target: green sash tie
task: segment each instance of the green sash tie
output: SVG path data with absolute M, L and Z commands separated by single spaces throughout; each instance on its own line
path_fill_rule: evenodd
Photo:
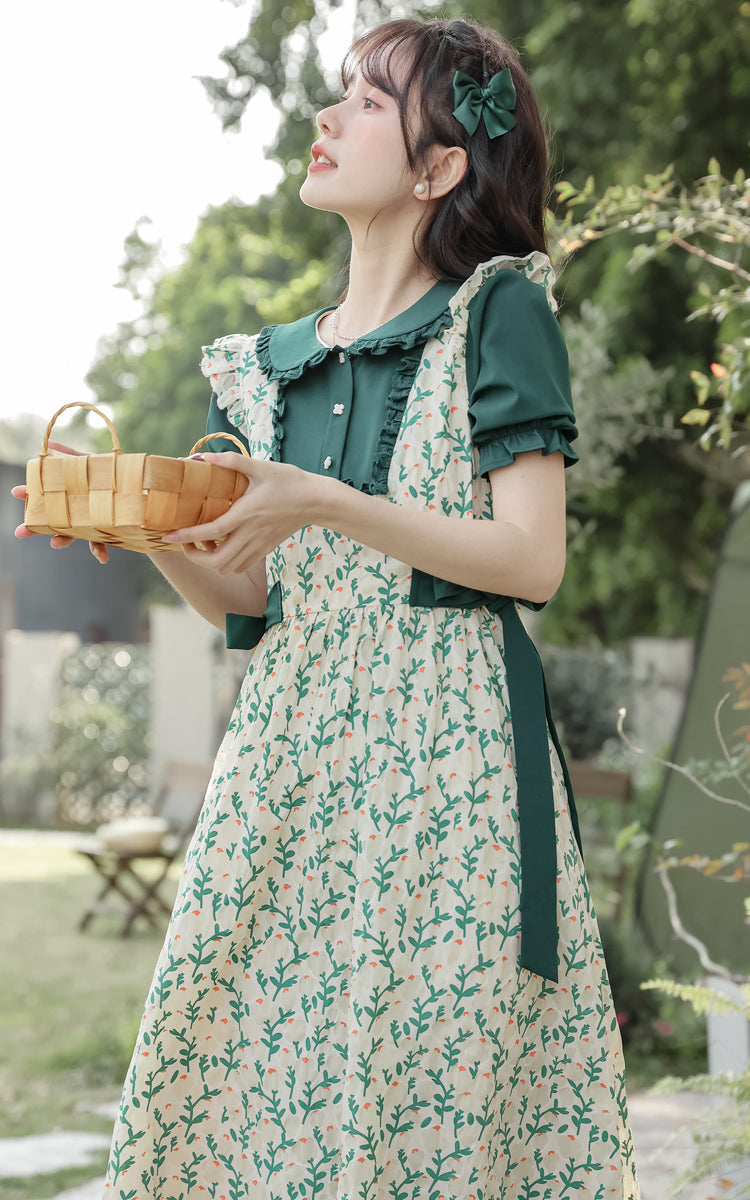
M 580 838 L 576 811 L 568 772 L 551 716 L 541 660 L 524 626 L 514 603 L 510 601 L 501 611 L 504 640 L 504 656 L 513 729 L 517 783 L 521 865 L 521 966 L 554 982 L 558 980 L 557 929 L 557 855 L 553 785 L 547 734 L 548 728 L 562 766 L 571 818 L 579 848 Z

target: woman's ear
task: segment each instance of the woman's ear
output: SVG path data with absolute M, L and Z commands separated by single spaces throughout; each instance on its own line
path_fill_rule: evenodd
M 468 163 L 467 153 L 463 148 L 456 146 L 448 147 L 436 145 L 431 149 L 427 164 L 427 179 L 428 185 L 423 198 L 427 200 L 439 198 L 449 193 L 459 184 L 465 175 Z

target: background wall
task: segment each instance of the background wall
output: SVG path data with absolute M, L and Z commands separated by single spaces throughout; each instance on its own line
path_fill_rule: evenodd
M 84 641 L 115 641 L 136 642 L 146 639 L 145 612 L 140 602 L 149 566 L 141 556 L 113 549 L 108 566 L 103 567 L 94 560 L 86 543 L 78 542 L 65 551 L 51 551 L 47 537 L 17 540 L 12 532 L 22 519 L 22 504 L 10 495 L 10 489 L 24 479 L 24 466 L 0 461 L 0 635 L 13 628 L 28 631 L 73 631 Z

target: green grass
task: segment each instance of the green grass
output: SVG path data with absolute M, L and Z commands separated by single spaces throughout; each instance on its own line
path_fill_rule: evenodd
M 13 845 L 0 843 L 0 943 L 3 1003 L 0 1012 L 0 1138 L 46 1133 L 56 1129 L 108 1131 L 111 1121 L 85 1110 L 89 1105 L 117 1100 L 127 1069 L 148 988 L 166 928 L 137 930 L 127 941 L 116 935 L 120 923 L 115 916 L 96 916 L 85 933 L 77 932 L 79 916 L 98 890 L 98 878 L 86 860 L 67 847 L 48 843 Z M 163 893 L 172 902 L 180 869 L 175 865 Z M 1 1196 L 30 1198 L 35 1192 L 9 1190 L 5 1180 Z
M 96 1155 L 92 1154 L 89 1165 L 84 1167 L 63 1168 L 47 1173 L 27 1178 L 7 1179 L 0 1179 L 0 1200 L 45 1200 L 63 1191 L 86 1184 L 96 1177 L 103 1179 L 106 1173 L 108 1156 L 106 1151 Z

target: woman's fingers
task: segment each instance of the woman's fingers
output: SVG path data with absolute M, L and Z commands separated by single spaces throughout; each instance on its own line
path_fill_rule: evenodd
M 106 564 L 109 560 L 109 553 L 106 545 L 102 543 L 89 542 L 89 547 L 92 554 L 100 564 Z M 67 549 L 75 539 L 65 535 L 55 534 L 50 539 L 50 546 L 54 549 Z M 22 524 L 17 526 L 14 532 L 15 537 L 20 539 L 37 536 L 35 532 Z
M 237 539 L 227 543 L 222 565 L 219 569 L 221 574 L 238 574 L 250 568 L 261 559 L 265 557 L 265 553 L 254 544 L 243 539 Z
M 14 536 L 18 538 L 22 538 L 34 536 L 34 532 L 26 527 L 25 524 L 21 524 L 14 529 Z M 25 500 L 26 498 L 27 490 L 25 485 L 16 485 L 11 490 L 11 495 L 18 499 Z
M 106 544 L 95 542 L 89 542 L 89 547 L 92 554 L 100 564 L 106 564 L 109 560 L 109 553 Z M 75 539 L 65 535 L 55 534 L 50 538 L 50 546 L 55 549 L 64 549 L 69 547 Z M 23 524 L 17 526 L 14 532 L 15 537 L 22 538 L 36 536 L 35 532 Z M 25 485 L 17 485 L 11 489 L 11 494 L 16 498 L 26 500 L 27 489 Z M 59 447 L 67 453 L 78 454 L 79 452 L 63 447 Z M 61 444 L 49 442 L 50 447 L 57 447 Z
M 255 522 L 257 518 L 256 498 L 258 485 L 265 487 L 276 485 L 283 492 L 290 468 L 286 465 L 251 459 L 231 452 L 205 454 L 204 459 L 212 465 L 228 467 L 248 477 L 248 487 L 245 493 L 237 499 L 225 513 L 213 521 L 172 531 L 164 535 L 164 541 L 169 544 L 186 545 L 222 543 L 250 521 Z M 267 498 L 270 508 L 275 508 L 274 503 Z M 217 565 L 223 566 L 225 562 L 221 561 Z M 290 469 L 297 473 L 297 468 Z
M 239 514 L 237 508 L 239 501 L 224 514 L 211 522 L 206 523 L 169 532 L 164 535 L 163 540 L 169 544 L 185 545 L 204 544 L 217 544 L 223 541 L 237 526 Z
M 67 548 L 72 543 L 74 539 L 66 536 L 56 534 L 51 537 L 50 544 L 54 549 L 62 549 Z M 37 536 L 36 531 L 30 529 L 23 524 L 17 526 L 14 532 L 15 537 L 21 539 L 29 537 Z
M 109 554 L 107 546 L 102 543 L 89 541 L 88 545 L 91 553 L 96 560 L 102 564 L 106 564 L 109 560 Z M 65 549 L 72 545 L 75 539 L 66 535 L 56 534 L 50 538 L 50 546 L 54 549 Z
M 89 542 L 89 548 L 91 553 L 97 561 L 103 565 L 109 562 L 109 552 L 107 547 L 105 544 L 94 542 Z
M 200 543 L 220 542 L 233 532 L 245 517 L 244 501 L 250 497 L 250 487 L 221 517 L 213 521 L 173 531 L 164 535 L 164 541 L 170 544 L 186 545 Z M 278 470 L 278 464 L 262 463 L 233 452 L 209 453 L 198 456 L 212 465 L 227 467 L 245 475 L 250 483 L 256 475 L 270 467 Z
M 35 536 L 34 532 L 26 527 L 25 524 L 19 524 L 14 531 L 14 537 L 21 538 Z M 25 485 L 16 485 L 11 490 L 11 495 L 18 499 L 25 500 L 26 498 L 27 490 Z
M 102 543 L 89 541 L 88 545 L 91 553 L 96 560 L 102 564 L 106 564 L 109 560 L 109 554 L 107 546 Z M 75 539 L 66 535 L 56 534 L 50 538 L 50 546 L 54 549 L 65 549 L 72 545 Z
M 182 550 L 190 560 L 211 569 L 223 571 L 227 557 L 227 552 L 223 544 L 207 538 L 202 535 L 191 542 L 180 543 Z
M 196 456 L 212 464 L 227 467 L 246 475 L 249 479 L 255 476 L 259 463 L 265 460 L 257 460 L 232 451 L 225 452 L 206 452 Z
M 182 544 L 181 548 L 188 559 L 206 568 L 211 569 L 222 575 L 233 574 L 248 569 L 265 556 L 264 551 L 253 543 L 249 543 L 239 532 L 219 543 L 202 538 L 198 542 Z

